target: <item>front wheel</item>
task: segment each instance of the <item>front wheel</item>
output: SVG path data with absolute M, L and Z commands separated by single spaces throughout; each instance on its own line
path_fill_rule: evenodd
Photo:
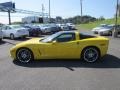
M 22 63 L 28 63 L 32 61 L 33 59 L 33 55 L 31 51 L 29 49 L 25 48 L 22 48 L 18 50 L 16 54 L 17 60 Z
M 14 40 L 14 34 L 10 34 L 10 39 L 13 40 Z
M 100 57 L 100 53 L 98 49 L 94 47 L 87 47 L 89 48 L 85 48 L 82 53 L 82 59 L 87 62 L 90 63 L 96 62 Z

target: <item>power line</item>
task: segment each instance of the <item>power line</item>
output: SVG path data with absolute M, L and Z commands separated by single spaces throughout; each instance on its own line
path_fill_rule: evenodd
M 27 15 L 22 16 L 18 15 L 14 15 L 12 16 L 11 14 L 11 17 L 25 17 Z M 0 15 L 2 17 L 8 17 L 8 15 Z
M 11 8 L 13 9 L 7 8 L 9 7 L 0 6 L 0 12 L 6 12 L 10 11 L 12 13 L 19 13 L 26 14 L 30 14 L 38 16 L 42 16 L 43 14 L 42 12 L 28 11 L 30 10 L 17 9 Z M 44 17 L 45 16 L 48 17 L 48 13 L 44 13 Z

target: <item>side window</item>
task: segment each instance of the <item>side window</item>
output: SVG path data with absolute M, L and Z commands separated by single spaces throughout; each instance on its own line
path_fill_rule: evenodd
M 7 27 L 5 26 L 1 28 L 3 29 L 1 30 L 7 30 Z
M 59 42 L 66 42 L 75 40 L 75 33 L 65 33 L 61 35 L 56 38 L 56 41 Z
M 10 27 L 6 27 L 7 30 L 12 29 Z

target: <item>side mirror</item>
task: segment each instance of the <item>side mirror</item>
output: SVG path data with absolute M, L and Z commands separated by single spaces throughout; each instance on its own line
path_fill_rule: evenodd
M 56 44 L 57 41 L 53 41 L 52 44 Z

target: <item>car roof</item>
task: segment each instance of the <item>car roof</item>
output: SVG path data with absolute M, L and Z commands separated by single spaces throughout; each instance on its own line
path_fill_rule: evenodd
M 78 32 L 79 33 L 78 31 L 60 31 L 60 33 L 74 33 Z

